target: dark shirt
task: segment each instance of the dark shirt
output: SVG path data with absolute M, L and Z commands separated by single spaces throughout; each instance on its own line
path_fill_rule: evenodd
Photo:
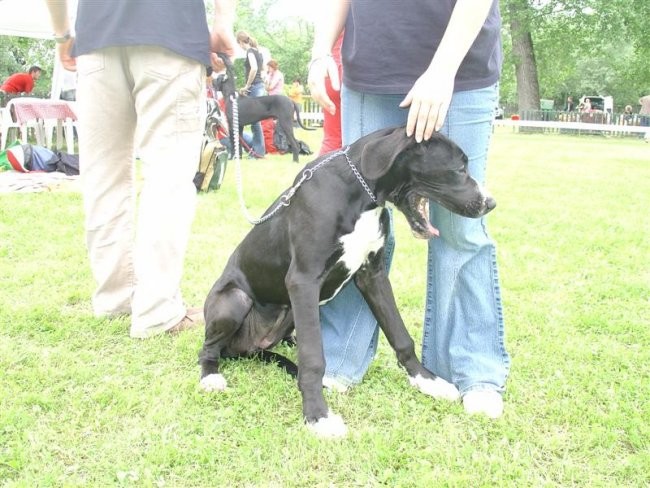
M 257 49 L 253 48 L 249 48 L 246 53 L 245 68 L 245 80 L 247 80 L 251 70 L 251 66 L 249 61 L 248 56 L 251 52 L 254 55 L 257 62 L 257 72 L 254 79 L 253 78 L 252 84 L 262 82 L 262 76 L 263 58 L 261 54 Z
M 346 24 L 342 53 L 344 84 L 354 90 L 378 94 L 405 94 L 410 90 L 417 79 L 426 71 L 443 36 L 455 4 L 455 0 L 352 0 Z M 456 76 L 454 91 L 463 91 L 487 87 L 499 81 L 502 60 L 500 29 L 501 25 L 498 0 L 494 0 L 489 14 L 475 41 L 461 64 Z
M 76 24 L 75 23 L 76 37 L 74 55 L 82 55 L 105 47 L 146 45 L 161 46 L 181 55 L 198 61 L 206 66 L 210 66 L 210 56 L 209 33 L 204 0 L 79 0 Z

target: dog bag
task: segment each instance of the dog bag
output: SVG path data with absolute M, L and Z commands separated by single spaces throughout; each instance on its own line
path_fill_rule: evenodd
M 217 140 L 213 140 L 205 143 L 201 153 L 201 157 L 198 170 L 194 178 L 194 183 L 197 190 L 206 192 L 219 189 L 222 183 L 225 173 L 228 160 L 228 150 Z
M 286 135 L 282 129 L 276 122 L 273 137 L 273 142 L 278 151 L 282 154 L 284 154 L 292 151 L 291 144 L 290 144 Z M 308 155 L 314 154 L 309 147 L 305 142 L 301 140 L 297 140 L 299 147 L 299 154 Z

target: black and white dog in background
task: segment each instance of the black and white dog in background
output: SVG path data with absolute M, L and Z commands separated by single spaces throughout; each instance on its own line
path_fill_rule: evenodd
M 416 356 L 413 342 L 399 314 L 384 264 L 384 249 L 390 216 L 384 205 L 389 202 L 403 213 L 416 237 L 430 239 L 439 235 L 428 219 L 428 199 L 437 202 L 451 211 L 466 217 L 481 217 L 495 207 L 495 202 L 468 173 L 467 157 L 457 145 L 437 132 L 429 141 L 419 143 L 406 135 L 404 126 L 374 132 L 353 143 L 348 149 L 317 159 L 305 167 L 312 177 L 298 187 L 288 205 L 250 231 L 232 254 L 221 276 L 213 286 L 205 302 L 205 341 L 199 355 L 202 389 L 209 391 L 223 390 L 227 384 L 219 369 L 220 358 L 248 356 L 273 347 L 295 329 L 298 348 L 298 385 L 302 394 L 304 420 L 319 436 L 344 436 L 347 429 L 342 419 L 328 410 L 322 391 L 325 366 L 319 318 L 319 306 L 334 297 L 347 281 L 354 280 L 374 314 L 401 364 L 407 371 L 411 384 L 430 396 L 454 400 L 460 397 L 455 387 L 425 369 Z M 279 198 L 270 208 L 278 206 Z

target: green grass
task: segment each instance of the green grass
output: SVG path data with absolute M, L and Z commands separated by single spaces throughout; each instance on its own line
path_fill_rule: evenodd
M 128 321 L 93 318 L 89 299 L 93 286 L 85 253 L 80 194 L 73 192 L 0 195 L 0 485 L 10 487 L 80 486 L 262 486 L 266 487 L 433 486 L 648 486 L 650 482 L 650 271 L 649 267 L 650 147 L 639 140 L 516 134 L 505 130 L 495 133 L 487 182 L 499 204 L 489 219 L 490 231 L 497 241 L 507 324 L 507 342 L 513 363 L 506 396 L 506 413 L 498 422 L 464 415 L 461 405 L 435 401 L 412 390 L 383 337 L 377 357 L 363 383 L 346 394 L 326 394 L 331 407 L 345 418 L 351 434 L 343 441 L 317 441 L 302 425 L 300 397 L 294 382 L 276 367 L 252 361 L 227 362 L 223 368 L 230 387 L 224 394 L 206 395 L 198 390 L 197 352 L 203 338 L 200 330 L 142 341 L 128 339 Z M 221 191 L 201 195 L 186 262 L 183 290 L 187 303 L 200 305 L 234 247 L 249 228 L 239 208 L 232 162 Z M 420 342 L 425 272 L 425 243 L 411 238 L 403 218 L 396 214 L 398 246 L 391 274 L 400 309 L 413 336 Z M 278 192 L 288 186 L 299 168 L 286 156 L 243 162 L 244 194 L 251 213 L 259 216 Z M 320 133 L 299 133 L 299 137 L 317 149 Z

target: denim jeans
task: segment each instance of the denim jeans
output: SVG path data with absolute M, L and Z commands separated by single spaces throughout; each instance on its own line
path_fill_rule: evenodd
M 265 156 L 265 144 L 262 127 L 260 122 L 257 122 L 250 125 L 253 138 L 251 145 L 252 149 L 257 156 L 261 157 Z M 265 95 L 264 82 L 258 82 L 251 84 L 249 96 L 254 97 L 260 97 Z
M 440 237 L 429 241 L 428 250 L 427 281 L 422 356 L 423 365 L 435 374 L 456 385 L 462 394 L 472 390 L 487 389 L 503 391 L 509 369 L 510 360 L 504 344 L 504 329 L 495 248 L 487 233 L 485 219 L 473 219 L 461 217 L 430 201 L 431 223 L 440 230 Z M 360 382 L 375 354 L 379 330 L 375 319 L 354 283 L 349 282 L 334 299 L 320 308 L 324 350 L 326 361 L 326 375 L 348 385 Z M 470 172 L 475 179 L 484 183 L 487 155 L 492 128 L 493 110 L 497 103 L 498 90 L 496 85 L 487 88 L 454 93 L 445 123 L 440 132 L 454 140 L 468 155 Z M 386 127 L 406 124 L 407 110 L 398 107 L 403 95 L 375 95 L 359 93 L 342 86 L 342 121 L 343 143 L 347 144 L 370 132 Z M 392 255 L 393 241 L 387 251 L 388 262 Z

